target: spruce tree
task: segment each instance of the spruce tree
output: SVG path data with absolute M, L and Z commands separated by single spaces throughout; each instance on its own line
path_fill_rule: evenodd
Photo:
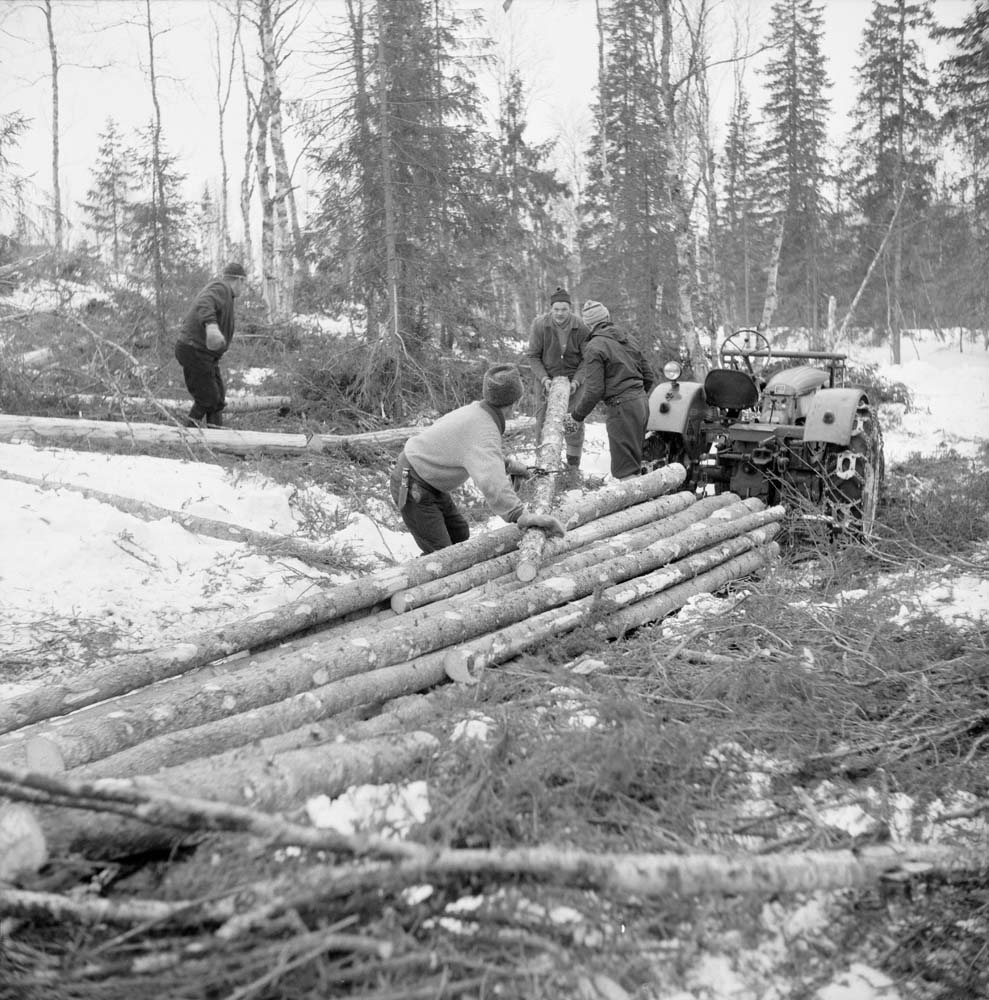
M 79 203 L 85 215 L 85 227 L 93 233 L 97 249 L 115 274 L 119 274 L 128 249 L 128 239 L 125 227 L 131 195 L 135 185 L 134 154 L 125 144 L 115 121 L 109 118 L 101 135 L 96 162 L 91 171 L 92 185 L 87 192 L 87 201 Z
M 830 103 L 826 93 L 830 85 L 821 44 L 823 33 L 823 5 L 815 0 L 777 0 L 773 5 L 768 46 L 775 54 L 765 67 L 767 98 L 762 111 L 766 137 L 761 157 L 763 189 L 773 205 L 773 212 L 781 214 L 783 236 L 778 276 L 779 316 L 783 322 L 808 327 L 816 341 L 823 317 L 822 307 L 828 292 L 824 281 L 827 204 L 824 194 L 828 171 L 826 151 L 827 125 Z
M 929 106 L 931 83 L 925 65 L 921 42 L 934 28 L 929 0 L 874 0 L 859 50 L 858 93 L 852 114 L 855 155 L 852 166 L 855 200 L 862 222 L 859 243 L 864 255 L 858 264 L 863 275 L 888 232 L 881 271 L 884 281 L 865 291 L 860 308 L 861 317 L 888 332 L 894 364 L 900 361 L 900 333 L 907 317 L 929 314 L 925 294 L 930 291 L 923 261 L 925 255 L 924 220 L 931 201 L 935 162 L 933 142 L 934 117 Z

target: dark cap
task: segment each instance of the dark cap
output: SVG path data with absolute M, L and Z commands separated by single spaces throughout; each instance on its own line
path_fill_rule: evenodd
M 519 400 L 523 394 L 524 388 L 518 368 L 512 364 L 497 364 L 490 367 L 485 373 L 483 379 L 483 398 L 489 404 L 496 407 L 501 407 L 513 404 Z
M 246 278 L 246 272 L 243 266 L 239 263 L 235 262 L 230 262 L 224 268 L 222 274 L 227 277 L 237 277 Z
M 559 302 L 563 302 L 568 304 L 572 304 L 572 300 L 568 291 L 561 286 L 558 286 L 550 298 L 550 303 L 553 304 Z

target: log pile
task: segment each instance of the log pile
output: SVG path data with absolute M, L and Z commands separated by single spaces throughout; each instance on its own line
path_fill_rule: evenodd
M 375 761 L 379 777 L 429 754 L 430 739 L 422 732 L 393 732 L 386 745 L 332 742 L 320 727 L 344 717 L 356 725 L 361 711 L 436 688 L 449 678 L 472 684 L 482 670 L 592 620 L 611 637 L 680 608 L 693 594 L 716 590 L 771 563 L 783 509 L 727 494 L 699 499 L 683 490 L 684 468 L 672 466 L 583 496 L 560 512 L 569 530 L 564 538 L 545 542 L 532 580 L 519 579 L 520 533 L 514 525 L 474 537 L 467 542 L 333 588 L 319 595 L 163 649 L 126 656 L 93 670 L 22 693 L 0 706 L 0 766 L 66 774 L 73 779 L 130 778 L 144 786 L 274 809 L 286 808 L 316 788 L 314 773 L 344 776 L 353 772 L 355 756 Z M 128 821 L 96 823 L 57 806 L 42 812 L 48 842 L 67 848 L 99 852 L 168 843 L 175 831 Z

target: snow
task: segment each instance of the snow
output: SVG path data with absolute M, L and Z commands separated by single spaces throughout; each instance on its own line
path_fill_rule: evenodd
M 272 610 L 340 580 L 338 576 L 291 559 L 267 557 L 246 545 L 192 534 L 167 516 L 148 522 L 69 488 L 99 491 L 263 532 L 305 535 L 319 511 L 321 541 L 340 540 L 371 565 L 411 559 L 418 551 L 395 517 L 367 502 L 356 512 L 350 501 L 314 486 L 293 487 L 217 466 L 185 460 L 89 453 L 23 444 L 0 444 L 0 504 L 3 510 L 3 546 L 0 558 L 0 697 L 8 697 L 25 686 L 14 677 L 47 669 L 73 670 L 87 663 L 93 652 L 132 650 L 181 641 L 197 631 Z M 903 346 L 912 355 L 900 366 L 890 366 L 885 348 L 844 347 L 855 362 L 878 364 L 881 375 L 908 386 L 916 403 L 912 411 L 889 406 L 884 416 L 887 470 L 917 454 L 935 455 L 948 449 L 973 458 L 989 439 L 989 354 L 978 345 L 956 346 L 918 335 Z M 425 785 L 361 786 L 334 801 L 319 795 L 307 804 L 311 821 L 347 832 L 383 828 L 399 836 L 429 813 Z M 900 593 L 904 626 L 921 610 L 931 610 L 953 621 L 989 617 L 989 580 L 949 567 L 925 577 L 889 575 L 882 583 Z M 794 933 L 791 916 L 776 922 L 768 909 L 763 922 L 777 943 L 755 952 L 708 956 L 691 971 L 689 997 L 752 997 L 753 963 L 772 964 L 773 946 L 784 955 L 786 935 Z M 817 992 L 817 1000 L 875 1000 L 899 996 L 889 980 L 875 969 L 853 964 L 842 977 Z M 859 831 L 871 823 L 870 803 L 817 789 L 815 800 L 828 823 Z M 583 472 L 608 479 L 608 453 L 603 423 L 588 423 Z M 894 836 L 906 838 L 919 821 L 935 833 L 930 813 L 917 820 L 908 801 L 895 803 Z M 491 720 L 479 716 L 465 720 L 456 736 L 462 740 L 490 739 Z M 755 797 L 773 762 L 744 761 Z M 678 619 L 709 614 L 718 601 L 706 595 Z M 825 924 L 824 910 L 815 904 L 802 916 L 809 927 Z M 594 725 L 574 702 L 575 724 Z M 963 809 L 965 802 L 936 804 L 944 812 Z M 841 600 L 862 599 L 863 593 L 848 591 Z M 583 662 L 581 672 L 594 670 L 593 660 Z

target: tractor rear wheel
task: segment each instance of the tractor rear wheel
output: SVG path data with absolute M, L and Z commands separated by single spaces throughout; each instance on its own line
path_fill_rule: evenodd
M 825 444 L 820 461 L 824 512 L 836 532 L 849 534 L 855 537 L 869 537 L 873 531 L 885 472 L 881 427 L 875 410 L 864 395 L 860 400 L 848 445 Z

